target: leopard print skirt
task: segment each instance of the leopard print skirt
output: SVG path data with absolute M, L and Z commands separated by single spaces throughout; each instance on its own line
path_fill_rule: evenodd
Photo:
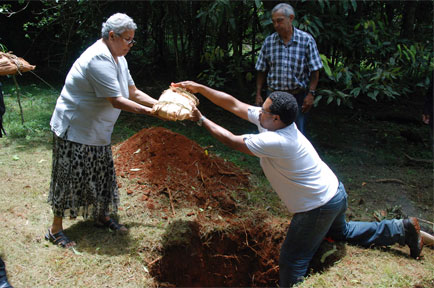
M 102 216 L 107 216 L 111 214 L 116 214 L 119 203 L 119 196 L 113 159 L 111 145 L 101 146 L 94 146 L 76 143 L 58 137 L 54 134 L 53 145 L 52 174 L 48 199 L 48 203 L 51 205 L 54 215 L 58 217 L 68 217 L 75 218 L 80 215 L 86 218 L 90 217 L 96 219 Z

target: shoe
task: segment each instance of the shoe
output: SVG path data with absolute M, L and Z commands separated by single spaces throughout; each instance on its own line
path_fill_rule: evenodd
M 101 219 L 95 223 L 97 227 L 106 227 L 110 229 L 110 231 L 114 232 L 118 232 L 123 234 L 128 233 L 128 229 L 122 224 L 120 224 L 115 220 L 111 218 L 108 219 L 110 220 Z
M 76 244 L 75 242 L 70 240 L 63 232 L 63 230 L 60 231 L 54 234 L 51 233 L 51 230 L 50 227 L 45 235 L 45 239 L 56 245 L 57 245 L 63 248 L 70 248 L 76 246 Z M 1 285 L 0 288 L 2 288 Z
M 4 263 L 2 259 L 0 257 L 0 288 L 12 288 L 12 287 L 8 281 L 6 274 L 6 268 Z
M 410 250 L 410 256 L 416 259 L 419 258 L 421 252 L 423 247 L 423 241 L 420 232 L 420 226 L 418 220 L 414 217 L 410 217 L 405 219 L 404 218 L 403 222 L 405 233 L 405 244 L 409 246 Z
M 0 288 L 13 288 L 8 281 L 6 277 L 2 277 L 4 278 L 0 278 Z

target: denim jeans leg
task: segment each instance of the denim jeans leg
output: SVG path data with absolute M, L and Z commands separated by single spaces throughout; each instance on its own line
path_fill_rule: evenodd
M 404 245 L 405 243 L 404 229 L 402 220 L 393 219 L 391 220 L 384 220 L 380 222 L 358 222 L 354 221 L 346 222 L 345 214 L 343 213 L 337 217 L 333 223 L 327 236 L 328 236 L 337 241 L 345 241 L 351 244 L 358 245 L 365 247 L 369 247 L 374 245 L 383 246 L 391 245 L 397 243 Z M 346 194 L 344 186 L 340 183 L 340 189 L 342 189 L 345 194 L 346 199 Z
M 304 91 L 300 93 L 293 96 L 296 98 L 298 106 L 298 113 L 295 122 L 299 131 L 302 132 L 305 136 L 305 124 L 307 116 L 305 112 L 304 114 L 302 111 L 302 107 L 304 100 L 305 96 L 306 98 L 306 94 Z
M 344 214 L 346 201 L 343 193 L 338 193 L 326 204 L 316 209 L 301 213 L 297 213 L 294 215 L 287 233 L 286 239 L 282 245 L 279 261 L 280 287 L 290 287 L 296 283 L 302 281 L 307 272 L 308 267 L 311 260 L 330 228 L 337 215 Z

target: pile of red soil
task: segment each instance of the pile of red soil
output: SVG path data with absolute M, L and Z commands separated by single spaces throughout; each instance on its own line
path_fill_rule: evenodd
M 203 208 L 211 207 L 233 213 L 236 208 L 236 203 L 230 194 L 248 186 L 248 175 L 232 163 L 208 153 L 208 151 L 186 137 L 161 127 L 155 127 L 147 129 L 143 129 L 114 148 L 115 165 L 118 176 L 136 180 L 137 184 L 134 192 L 141 191 L 147 196 L 164 193 L 169 195 L 172 201 L 179 205 L 184 206 L 194 204 Z
M 232 163 L 210 154 L 193 141 L 181 135 L 160 127 L 142 130 L 113 149 L 117 176 L 129 178 L 138 184 L 126 193 L 142 193 L 142 200 L 147 200 L 147 208 L 158 208 L 150 202 L 169 197 L 174 212 L 174 207 L 198 207 L 204 209 L 190 220 L 180 220 L 170 221 L 163 236 L 161 257 L 150 265 L 152 276 L 160 282 L 158 287 L 275 287 L 278 281 L 278 260 L 279 250 L 287 229 L 288 221 L 271 217 L 264 211 L 255 211 L 242 216 L 242 213 L 233 214 L 238 206 L 231 195 L 236 190 L 241 197 L 248 186 L 248 175 Z M 213 207 L 212 212 L 219 212 L 219 221 L 207 216 L 208 207 Z M 321 259 L 320 267 L 324 266 L 322 257 L 317 255 L 314 259 Z M 332 249 L 326 246 L 327 251 Z

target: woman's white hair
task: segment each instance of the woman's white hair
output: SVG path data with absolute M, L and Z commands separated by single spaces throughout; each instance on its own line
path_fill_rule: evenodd
M 108 18 L 107 21 L 102 24 L 102 28 L 101 32 L 103 40 L 104 39 L 108 39 L 109 36 L 109 32 L 112 31 L 116 34 L 119 35 L 123 33 L 124 31 L 129 30 L 135 30 L 137 29 L 137 25 L 135 23 L 132 18 L 125 14 L 121 13 L 116 13 Z

